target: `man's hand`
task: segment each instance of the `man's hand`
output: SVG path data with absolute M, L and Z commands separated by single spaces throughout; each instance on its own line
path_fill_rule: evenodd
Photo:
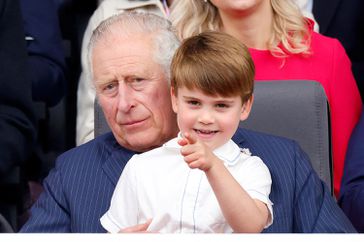
M 178 141 L 178 144 L 182 146 L 181 149 L 181 153 L 184 157 L 185 161 L 191 169 L 197 168 L 206 172 L 215 164 L 215 162 L 220 160 L 213 154 L 210 148 L 201 141 L 194 137 L 186 131 L 183 135 L 183 138 Z
M 152 219 L 148 219 L 150 220 L 147 220 L 147 222 L 130 227 L 122 229 L 119 233 L 148 233 L 148 231 L 147 230 L 152 221 Z

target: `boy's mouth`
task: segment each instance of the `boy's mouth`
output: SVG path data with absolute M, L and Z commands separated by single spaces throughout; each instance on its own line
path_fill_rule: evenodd
M 195 129 L 194 130 L 197 134 L 206 135 L 211 135 L 216 133 L 219 131 L 209 130 Z

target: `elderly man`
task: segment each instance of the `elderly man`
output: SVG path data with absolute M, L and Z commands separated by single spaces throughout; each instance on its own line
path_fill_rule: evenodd
M 87 50 L 92 33 L 102 21 L 112 16 L 112 15 L 126 11 L 133 11 L 153 13 L 167 18 L 167 14 L 168 8 L 167 3 L 172 1 L 148 0 L 106 0 L 102 1 L 91 17 L 88 24 L 83 37 L 81 55 L 81 60 L 82 70 L 78 84 L 77 97 L 77 116 L 76 139 L 76 145 L 82 144 L 94 138 L 94 108 L 95 90 L 92 86 L 91 70 L 87 62 Z
M 108 209 L 113 191 L 123 168 L 132 155 L 161 145 L 169 139 L 177 135 L 177 127 L 175 117 L 172 111 L 169 92 L 169 67 L 173 51 L 178 47 L 178 41 L 168 21 L 151 14 L 123 13 L 103 22 L 91 36 L 90 50 L 94 82 L 98 99 L 112 132 L 99 137 L 92 141 L 69 151 L 59 157 L 55 168 L 46 179 L 44 185 L 45 191 L 32 209 L 32 216 L 22 229 L 22 232 L 105 232 L 98 220 Z M 239 129 L 233 139 L 239 145 L 250 150 L 253 154 L 261 157 L 268 167 L 271 173 L 273 184 L 270 198 L 274 205 L 274 224 L 263 232 L 354 232 L 354 229 L 329 193 L 327 188 L 314 171 L 305 155 L 295 142 L 246 130 Z M 132 227 L 129 231 L 145 230 L 147 226 Z

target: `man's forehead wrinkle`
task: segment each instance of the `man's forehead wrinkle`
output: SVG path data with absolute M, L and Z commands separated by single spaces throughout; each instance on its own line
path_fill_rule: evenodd
M 143 75 L 145 75 L 149 72 L 147 68 L 144 67 L 146 66 L 139 64 L 141 63 L 140 59 L 143 59 L 139 56 L 135 55 L 129 55 L 131 56 L 117 57 L 113 58 L 101 71 L 98 75 L 102 82 L 107 81 L 116 80 L 123 80 L 127 78 L 132 77 Z
M 108 46 L 112 43 L 116 44 L 127 43 L 134 43 L 129 41 L 131 40 L 136 39 L 141 39 L 148 40 L 145 42 L 149 43 L 153 42 L 152 40 L 154 36 L 159 33 L 151 32 L 141 32 L 137 30 L 127 31 L 120 31 L 116 32 L 114 31 L 109 34 L 102 37 L 96 42 L 98 43 L 96 44 L 101 43 L 104 45 Z

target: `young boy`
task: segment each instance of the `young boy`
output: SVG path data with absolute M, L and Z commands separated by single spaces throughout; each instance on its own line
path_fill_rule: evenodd
M 179 137 L 169 141 L 159 148 L 132 157 L 124 169 L 113 195 L 110 208 L 101 218 L 101 223 L 108 232 L 118 232 L 122 229 L 153 219 L 147 230 L 154 232 L 260 232 L 273 222 L 272 204 L 269 199 L 271 179 L 268 169 L 259 157 L 252 156 L 248 150 L 242 150 L 231 140 L 240 122 L 248 117 L 253 100 L 254 65 L 246 47 L 229 35 L 216 32 L 206 32 L 185 40 L 174 55 L 171 66 L 171 92 L 173 109 L 176 113 L 180 132 Z

